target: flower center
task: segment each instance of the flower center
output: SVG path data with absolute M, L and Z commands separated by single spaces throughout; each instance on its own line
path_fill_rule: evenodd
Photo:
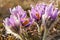
M 23 25 L 25 25 L 29 23 L 29 20 L 24 20 Z
M 37 19 L 40 19 L 40 16 L 37 12 L 36 15 Z

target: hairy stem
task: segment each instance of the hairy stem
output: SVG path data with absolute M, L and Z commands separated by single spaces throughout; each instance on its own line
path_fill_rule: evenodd
M 47 33 L 47 29 L 44 25 L 44 30 L 43 39 L 41 40 L 46 40 Z

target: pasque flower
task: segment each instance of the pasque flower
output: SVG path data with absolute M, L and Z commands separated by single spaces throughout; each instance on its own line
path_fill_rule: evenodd
M 34 19 L 28 18 L 27 17 L 26 11 L 25 11 L 20 7 L 22 6 L 17 5 L 19 6 L 17 6 L 12 9 L 10 7 L 10 12 L 11 14 L 9 18 L 7 18 L 3 21 L 4 23 L 4 25 L 12 27 L 16 29 L 17 28 L 19 28 L 19 26 L 30 26 L 32 24 L 33 20 Z
M 36 6 L 31 5 L 31 10 L 29 10 L 30 16 L 32 18 L 36 20 L 39 20 L 45 12 L 45 10 L 46 4 L 36 4 Z
M 55 8 L 54 6 L 54 2 L 50 3 L 52 4 L 46 6 L 45 12 L 46 16 L 51 18 L 52 19 L 56 19 L 56 18 L 58 15 L 58 8 Z
M 45 11 L 45 12 L 42 16 L 42 23 L 44 26 L 44 30 L 43 39 L 41 40 L 46 40 L 46 35 L 47 37 L 46 33 L 47 35 L 47 30 L 51 30 L 48 28 L 51 28 L 51 24 L 56 21 L 53 21 L 57 18 L 58 14 L 58 8 L 55 8 L 54 6 L 54 2 L 52 2 L 52 3 L 46 6 Z M 51 19 L 52 19 L 52 20 L 51 21 Z
M 26 15 L 26 11 L 23 10 L 21 6 L 17 5 L 19 6 L 17 6 L 12 9 L 10 7 L 10 11 L 11 15 L 15 15 L 17 18 L 19 16 L 21 18 L 28 16 Z
M 52 19 L 56 19 L 56 18 L 58 14 L 58 8 L 55 8 L 54 6 L 54 2 L 50 3 L 49 5 L 42 3 L 44 4 L 36 4 L 36 6 L 31 5 L 31 10 L 29 10 L 30 17 L 36 20 L 40 20 L 40 18 L 43 17 L 41 16 L 45 14 L 46 16 L 51 18 Z
M 19 6 L 17 6 L 12 9 L 10 7 L 10 12 L 11 14 L 9 18 L 8 17 L 8 21 L 11 25 L 12 26 L 20 25 L 20 18 L 25 18 L 26 16 L 26 11 L 25 11 L 20 7 L 22 6 L 17 5 Z

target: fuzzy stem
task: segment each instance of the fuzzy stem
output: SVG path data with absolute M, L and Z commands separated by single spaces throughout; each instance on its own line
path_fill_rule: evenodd
M 47 35 L 47 29 L 44 25 L 44 30 L 43 39 L 41 40 L 46 40 L 46 35 L 47 37 L 46 33 Z
M 47 14 L 44 14 L 42 17 L 42 22 L 44 29 L 43 39 L 41 40 L 46 40 L 47 33 L 47 29 L 46 24 Z

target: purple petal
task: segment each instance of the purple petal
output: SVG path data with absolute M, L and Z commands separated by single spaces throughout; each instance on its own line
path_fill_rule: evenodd
M 25 11 L 20 7 L 22 6 L 17 5 L 19 6 L 17 6 L 12 9 L 10 7 L 10 11 L 11 15 L 15 15 L 17 18 L 19 14 L 20 17 L 26 17 L 26 11 Z
M 12 16 L 11 15 L 9 20 L 13 27 L 15 24 L 14 20 Z
M 49 15 L 47 16 L 52 16 L 53 10 L 53 3 L 50 4 L 50 5 L 46 7 L 45 13 Z
M 55 8 L 54 13 L 53 11 L 52 18 L 55 19 L 58 15 L 58 8 Z
M 9 9 L 11 14 L 16 16 L 17 12 L 16 8 L 14 7 L 12 10 L 11 8 Z
M 9 18 L 5 18 L 4 22 L 3 20 L 5 26 L 11 26 L 10 21 L 9 23 Z

